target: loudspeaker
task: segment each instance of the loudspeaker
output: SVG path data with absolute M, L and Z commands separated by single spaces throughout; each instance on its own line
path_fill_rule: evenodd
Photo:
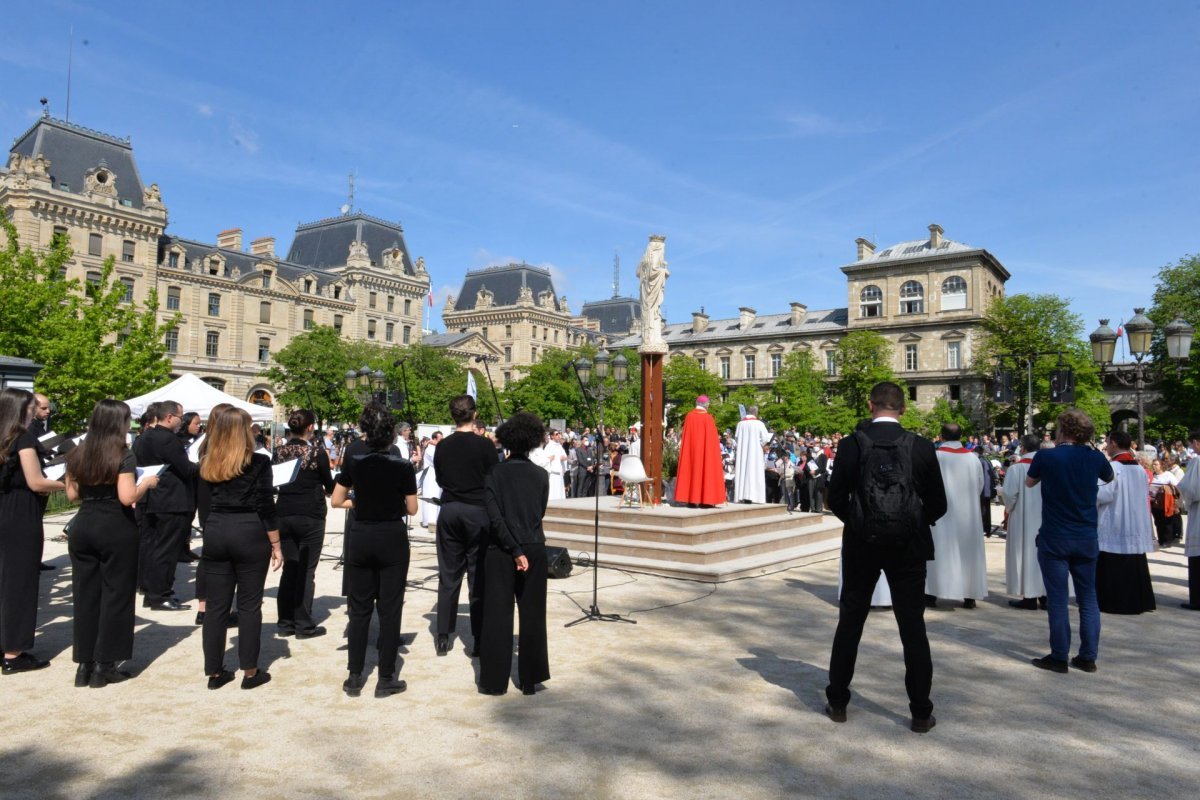
M 548 577 L 554 579 L 560 579 L 568 577 L 571 573 L 573 566 L 567 548 L 548 546 L 545 548 L 547 557 L 548 569 Z

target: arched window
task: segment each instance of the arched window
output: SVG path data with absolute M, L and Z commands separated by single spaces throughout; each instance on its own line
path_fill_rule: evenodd
M 965 309 L 967 305 L 967 282 L 961 276 L 951 276 L 943 281 L 942 288 L 942 310 L 952 310 Z
M 915 314 L 923 312 L 923 285 L 916 281 L 907 281 L 900 287 L 900 314 Z
M 872 285 L 868 285 L 860 292 L 860 317 L 877 317 L 882 316 L 882 303 L 883 295 L 881 290 L 878 286 Z

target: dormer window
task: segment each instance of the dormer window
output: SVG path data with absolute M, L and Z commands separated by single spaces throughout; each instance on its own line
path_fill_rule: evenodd
M 168 255 L 168 265 L 170 268 L 177 269 L 179 268 L 179 252 L 170 252 Z
M 313 281 L 310 279 L 305 279 L 303 283 L 305 293 L 311 294 L 313 289 Z
M 336 286 L 336 284 L 333 288 L 333 295 L 334 299 L 341 299 L 342 287 L 340 286 Z
M 208 271 L 211 276 L 218 276 L 220 273 L 220 261 L 216 258 L 211 258 L 208 263 Z
M 262 287 L 265 289 L 270 289 L 272 274 L 270 270 L 264 270 L 262 274 Z

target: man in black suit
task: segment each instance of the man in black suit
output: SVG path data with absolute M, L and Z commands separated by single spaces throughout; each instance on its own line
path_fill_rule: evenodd
M 590 497 L 596 494 L 598 464 L 595 447 L 586 436 L 581 437 L 575 448 L 576 464 L 575 472 L 573 476 L 572 497 Z
M 145 430 L 135 443 L 134 452 L 139 466 L 165 465 L 156 487 L 150 490 L 145 497 L 141 526 L 139 578 L 145 596 L 142 606 L 157 610 L 189 610 L 190 605 L 180 603 L 175 597 L 173 588 L 176 566 L 180 552 L 186 546 L 194 512 L 193 482 L 198 472 L 197 465 L 190 461 L 183 443 L 176 434 L 182 422 L 182 406 L 172 401 L 162 401 L 157 404 L 157 424 Z
M 903 648 L 913 731 L 923 733 L 935 725 L 931 704 L 932 662 L 924 623 L 926 562 L 935 558 L 930 525 L 946 513 L 947 499 L 933 443 L 922 437 L 906 433 L 898 422 L 905 409 L 904 391 L 895 383 L 883 382 L 873 387 L 870 396 L 871 422 L 860 424 L 859 431 L 871 442 L 892 442 L 910 435 L 911 489 L 920 503 L 919 520 L 914 520 L 911 535 L 893 544 L 868 543 L 865 528 L 871 521 L 862 519 L 859 491 L 861 474 L 866 457 L 865 444 L 858 435 L 841 439 L 828 488 L 829 508 L 845 523 L 842 554 L 843 586 L 839 603 L 840 613 L 831 656 L 826 712 L 834 722 L 845 722 L 859 641 L 870 609 L 870 600 L 881 571 L 887 578 Z

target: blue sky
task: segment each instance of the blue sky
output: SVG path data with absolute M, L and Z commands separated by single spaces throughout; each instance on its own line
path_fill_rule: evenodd
M 403 223 L 411 253 L 425 257 L 435 289 L 434 329 L 445 294 L 456 292 L 466 270 L 517 259 L 549 267 L 576 312 L 584 300 L 610 297 L 614 250 L 622 260 L 622 293 L 636 293 L 634 270 L 649 233 L 665 233 L 671 274 L 665 307 L 668 321 L 683 321 L 703 304 L 711 316 L 735 316 L 740 305 L 780 314 L 795 300 L 815 309 L 847 305 L 842 265 L 853 260 L 856 236 L 886 245 L 925 236 L 928 223 L 941 223 L 949 238 L 987 248 L 1013 272 L 1008 292 L 1052 292 L 1069 297 L 1090 332 L 1099 317 L 1128 318 L 1134 305 L 1149 305 L 1156 270 L 1200 248 L 1200 4 L 1184 3 L 1022 2 L 1006 3 L 610 2 L 82 3 L 44 0 L 6 10 L 8 38 L 0 54 L 0 128 L 17 137 L 36 117 L 43 94 L 56 117 L 65 114 L 68 29 L 75 26 L 71 121 L 132 139 L 144 180 L 160 184 L 175 233 L 211 242 L 220 229 L 240 226 L 248 239 L 272 234 L 285 249 L 297 223 L 335 215 L 346 200 L 348 172 L 357 173 L 356 208 Z

